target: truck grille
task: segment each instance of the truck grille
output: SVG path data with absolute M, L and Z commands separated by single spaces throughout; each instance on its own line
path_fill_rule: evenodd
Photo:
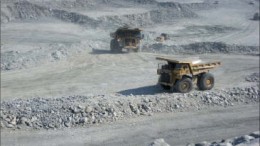
M 135 46 L 135 44 L 136 44 L 134 39 L 125 39 L 125 45 L 128 46 Z

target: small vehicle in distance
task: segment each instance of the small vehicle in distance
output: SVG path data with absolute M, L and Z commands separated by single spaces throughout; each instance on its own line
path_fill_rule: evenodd
M 161 35 L 157 37 L 156 37 L 155 41 L 157 41 L 159 43 L 166 42 L 164 41 L 169 40 L 169 35 L 165 33 L 161 33 Z
M 167 90 L 171 90 L 175 89 L 177 92 L 184 93 L 190 92 L 193 88 L 193 82 L 196 82 L 197 86 L 198 86 L 199 90 L 209 90 L 213 88 L 214 86 L 215 81 L 214 77 L 210 72 L 209 74 L 209 70 L 213 69 L 221 65 L 221 62 L 218 61 L 209 63 L 200 63 L 197 61 L 185 61 L 175 60 L 170 58 L 164 57 L 158 57 L 155 59 L 165 61 L 168 63 L 158 67 L 157 72 L 158 75 L 160 75 L 158 82 L 162 87 L 163 89 Z

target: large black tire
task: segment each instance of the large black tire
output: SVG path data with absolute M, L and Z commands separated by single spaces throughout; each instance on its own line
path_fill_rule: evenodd
M 133 49 L 133 52 L 138 52 L 139 48 L 135 49 Z
M 140 43 L 137 47 L 137 49 L 134 49 L 134 52 L 139 52 L 141 47 Z
M 180 80 L 176 82 L 176 83 L 175 87 L 177 92 L 183 93 L 187 93 L 191 91 L 193 87 L 193 84 L 191 79 L 189 78 L 184 78 Z
M 198 77 L 197 85 L 200 91 L 201 90 L 209 90 L 213 88 L 214 86 L 214 76 L 212 74 L 208 73 L 206 73 L 202 74 L 202 75 Z
M 122 48 L 120 48 L 119 43 L 116 39 L 112 39 L 110 43 L 110 48 L 111 52 L 115 53 L 119 53 L 122 52 Z
M 165 90 L 170 90 L 171 88 L 171 86 L 161 85 L 161 87 Z

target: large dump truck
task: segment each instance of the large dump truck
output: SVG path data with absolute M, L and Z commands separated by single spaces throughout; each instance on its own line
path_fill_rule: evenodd
M 215 80 L 213 74 L 209 73 L 210 70 L 215 68 L 221 65 L 221 62 L 217 61 L 209 63 L 199 63 L 200 60 L 191 61 L 189 60 L 175 60 L 170 58 L 164 57 L 159 57 L 155 58 L 158 60 L 162 60 L 167 62 L 167 64 L 161 65 L 160 64 L 157 70 L 157 74 L 159 75 L 158 85 L 159 83 L 161 85 L 163 89 L 168 90 L 172 90 L 172 91 L 176 90 L 177 92 L 184 93 L 190 92 L 193 88 L 193 83 L 196 83 L 200 91 L 201 90 L 209 90 L 213 88 L 214 86 Z
M 140 46 L 141 40 L 143 37 L 143 36 L 141 33 L 142 30 L 138 28 L 130 28 L 127 26 L 119 28 L 113 33 L 110 33 L 110 35 L 112 38 L 111 42 L 110 43 L 110 48 L 111 52 L 113 52 L 117 53 L 122 52 L 123 49 L 125 49 L 129 52 L 136 52 L 139 50 Z

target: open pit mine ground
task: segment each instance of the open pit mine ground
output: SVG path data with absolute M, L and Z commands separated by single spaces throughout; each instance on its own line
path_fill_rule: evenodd
M 1 0 L 1 104 L 0 115 L 1 137 L 1 146 L 40 146 L 73 145 L 96 146 L 100 145 L 113 146 L 167 146 L 206 145 L 204 146 L 259 145 L 259 0 Z M 176 59 L 200 59 L 204 61 L 221 61 L 222 65 L 210 72 L 215 76 L 215 85 L 213 89 L 208 91 L 199 91 L 196 86 L 190 93 L 183 94 L 165 91 L 157 84 L 158 78 L 157 72 L 158 64 L 163 62 L 154 59 L 159 56 L 167 56 Z M 110 52 L 110 33 L 127 24 L 132 27 L 142 28 L 144 36 L 140 49 L 137 53 L 125 52 L 114 54 Z M 167 33 L 170 39 L 158 44 L 154 39 L 162 33 Z

